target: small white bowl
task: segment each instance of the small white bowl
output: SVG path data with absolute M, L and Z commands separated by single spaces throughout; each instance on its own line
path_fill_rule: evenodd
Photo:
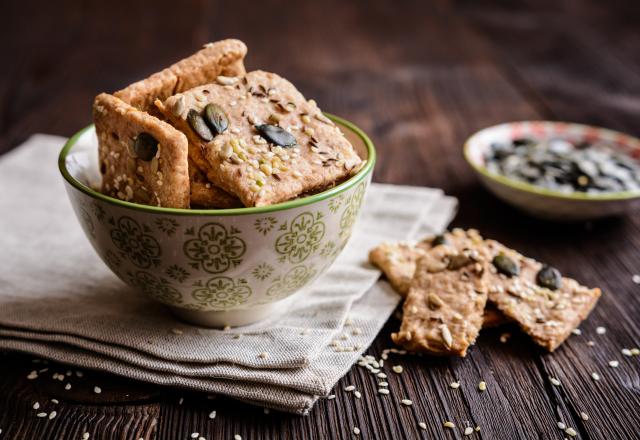
M 464 144 L 464 157 L 477 173 L 482 183 L 496 196 L 519 209 L 539 218 L 561 221 L 580 221 L 622 214 L 640 207 L 640 191 L 626 192 L 615 192 L 595 194 L 578 192 L 566 193 L 551 190 L 489 172 L 485 165 L 485 156 L 494 142 L 506 143 L 519 138 L 546 139 L 551 138 L 561 138 L 574 142 L 589 141 L 587 142 L 604 141 L 614 149 L 629 155 L 636 159 L 640 159 L 640 139 L 612 130 L 574 123 L 545 121 L 523 121 L 506 123 L 486 128 L 472 135 Z
M 105 195 L 93 189 L 100 186 L 101 177 L 98 167 L 96 134 L 92 125 L 70 138 L 59 155 L 59 165 L 72 206 L 87 237 L 100 257 L 119 278 L 156 300 L 169 306 L 175 314 L 192 323 L 213 327 L 245 325 L 261 320 L 283 307 L 283 301 L 296 293 L 324 273 L 339 255 L 349 239 L 369 185 L 375 162 L 375 147 L 364 133 L 348 121 L 329 115 L 342 130 L 366 163 L 358 173 L 343 183 L 321 193 L 270 206 L 233 209 L 207 210 L 161 208 L 122 201 Z

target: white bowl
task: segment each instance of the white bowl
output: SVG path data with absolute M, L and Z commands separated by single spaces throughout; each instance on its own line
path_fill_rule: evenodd
M 329 115 L 342 130 L 366 163 L 358 173 L 347 181 L 322 193 L 270 206 L 220 210 L 172 209 L 130 203 L 107 196 L 91 188 L 99 188 L 101 176 L 98 167 L 95 127 L 89 126 L 72 137 L 63 148 L 59 157 L 59 165 L 72 206 L 87 237 L 100 257 L 119 278 L 153 298 L 171 307 L 177 315 L 193 323 L 210 326 L 241 325 L 252 323 L 267 317 L 289 297 L 324 273 L 341 252 L 350 236 L 370 181 L 375 161 L 375 147 L 363 132 L 348 121 Z
M 482 183 L 496 196 L 519 209 L 539 218 L 561 221 L 571 221 L 588 220 L 608 216 L 619 215 L 640 207 L 640 192 L 616 192 L 595 194 L 575 192 L 569 194 L 551 190 L 509 178 L 502 175 L 490 173 L 485 166 L 485 156 L 494 142 L 506 143 L 515 139 L 524 137 L 533 139 L 562 138 L 573 142 L 590 141 L 605 141 L 614 149 L 640 160 L 640 140 L 631 136 L 611 130 L 591 126 L 572 123 L 545 121 L 523 121 L 502 124 L 483 129 L 470 137 L 464 144 L 464 155 L 467 161 L 477 173 Z

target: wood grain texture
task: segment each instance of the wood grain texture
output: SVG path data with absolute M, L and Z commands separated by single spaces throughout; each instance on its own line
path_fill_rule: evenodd
M 640 8 L 636 2 L 583 0 L 564 2 L 521 0 L 516 2 L 462 1 L 287 2 L 283 0 L 250 2 L 164 1 L 91 2 L 29 0 L 2 4 L 0 16 L 8 18 L 0 29 L 4 58 L 0 76 L 0 153 L 7 151 L 37 131 L 68 136 L 90 122 L 90 103 L 97 92 L 116 90 L 189 54 L 203 42 L 233 36 L 243 39 L 249 47 L 248 68 L 278 71 L 327 110 L 353 120 L 372 136 L 380 156 L 375 175 L 376 181 L 440 187 L 461 200 L 456 226 L 473 227 L 592 286 L 600 286 L 605 294 L 578 336 L 573 336 L 554 354 L 545 354 L 514 328 L 486 330 L 465 360 L 391 355 L 385 367 L 392 394 L 377 395 L 377 379 L 356 365 L 336 387 L 336 400 L 320 401 L 308 418 L 270 412 L 233 401 L 158 387 L 91 372 L 74 380 L 73 390 L 65 391 L 63 381 L 25 379 L 31 369 L 50 368 L 47 374 L 66 373 L 68 367 L 33 363 L 28 355 L 0 354 L 0 439 L 79 439 L 85 431 L 94 439 L 187 439 L 193 431 L 209 439 L 231 439 L 237 433 L 244 439 L 351 439 L 354 425 L 361 429 L 360 438 L 461 438 L 464 425 L 482 428 L 470 438 L 501 439 L 561 439 L 565 436 L 556 426 L 558 419 L 575 428 L 580 439 L 635 439 L 640 437 L 640 357 L 623 357 L 620 348 L 640 346 L 640 286 L 632 284 L 631 275 L 640 272 L 640 219 L 637 215 L 583 224 L 560 225 L 532 220 L 484 192 L 462 158 L 460 145 L 474 130 L 507 120 L 547 118 L 599 124 L 640 136 Z M 378 356 L 391 345 L 389 335 L 400 323 L 392 317 L 367 353 Z M 35 401 L 58 414 L 53 420 L 36 418 L 32 406 Z M 361 400 L 341 389 L 352 383 L 364 394 Z M 445 419 L 457 423 L 454 431 L 442 428 Z M 391 373 L 391 365 L 403 365 L 403 374 Z M 512 333 L 507 343 L 498 342 L 502 332 Z M 563 386 L 552 386 L 548 376 L 558 377 Z M 487 381 L 487 392 L 476 390 L 480 380 Z M 409 408 L 398 403 L 405 397 L 415 402 Z M 616 370 L 606 364 L 613 359 L 621 361 Z M 458 390 L 448 387 L 454 379 L 462 383 Z M 608 329 L 603 336 L 595 332 L 600 324 Z M 100 384 L 103 394 L 93 394 L 93 385 Z M 598 372 L 603 379 L 595 383 L 590 373 Z M 583 422 L 581 411 L 591 416 Z M 216 409 L 216 419 L 207 416 Z

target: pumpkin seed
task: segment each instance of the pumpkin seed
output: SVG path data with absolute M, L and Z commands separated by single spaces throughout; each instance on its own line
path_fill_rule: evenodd
M 448 240 L 447 239 L 443 234 L 438 234 L 440 235 L 435 236 L 432 242 L 432 245 L 433 247 L 445 244 L 448 244 Z
M 227 129 L 229 124 L 227 115 L 221 107 L 216 104 L 211 103 L 205 107 L 204 116 L 205 121 L 214 134 L 221 134 Z
M 461 254 L 457 254 L 459 255 L 454 255 L 449 258 L 449 262 L 447 266 L 448 270 L 457 270 L 471 263 L 472 261 L 467 255 Z
M 516 276 L 520 273 L 520 269 L 516 262 L 507 256 L 501 253 L 493 258 L 492 263 L 496 268 L 498 272 L 508 276 Z
M 158 147 L 158 141 L 152 136 L 145 132 L 143 132 L 138 134 L 134 141 L 134 151 L 139 158 L 145 161 L 149 161 L 153 159 L 157 153 Z
M 282 128 L 274 125 L 266 124 L 256 125 L 256 129 L 257 129 L 261 136 L 269 142 L 283 147 L 292 147 L 296 145 L 296 140 L 293 135 Z
M 187 115 L 187 119 L 191 127 L 201 139 L 208 142 L 212 140 L 214 136 L 201 115 L 195 110 L 191 109 Z
M 546 265 L 544 265 L 536 275 L 536 281 L 539 286 L 548 288 L 554 290 L 560 288 L 561 284 L 561 274 L 556 268 Z

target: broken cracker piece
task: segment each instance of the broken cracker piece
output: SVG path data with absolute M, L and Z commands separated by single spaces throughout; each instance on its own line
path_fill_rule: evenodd
M 475 249 L 474 237 L 463 231 L 459 231 L 454 234 L 448 234 L 451 239 L 449 243 L 437 246 L 418 260 L 415 273 L 403 309 L 403 318 L 399 332 L 391 335 L 394 342 L 412 351 L 422 351 L 437 355 L 452 355 L 465 356 L 469 346 L 474 343 L 482 325 L 483 315 L 487 299 L 487 293 L 483 278 L 485 270 L 485 263 Z
M 525 256 L 493 240 L 486 240 L 482 252 L 490 259 L 501 253 L 514 261 L 519 268 L 519 275 L 510 277 L 498 272 L 492 264 L 488 266 L 486 278 L 490 301 L 506 316 L 516 321 L 525 333 L 531 336 L 535 342 L 550 351 L 554 351 L 588 315 L 601 295 L 600 289 L 596 288 L 591 289 L 570 278 L 562 277 L 560 287 L 554 290 L 536 284 L 536 276 L 544 264 Z

